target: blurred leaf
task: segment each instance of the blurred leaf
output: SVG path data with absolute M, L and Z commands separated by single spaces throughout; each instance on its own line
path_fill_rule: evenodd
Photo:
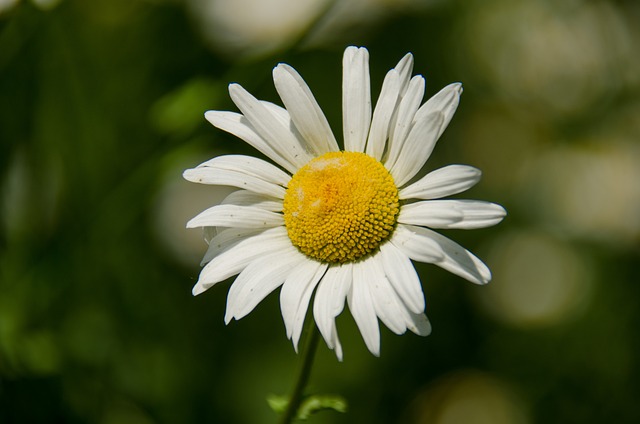
M 267 402 L 273 411 L 277 413 L 282 413 L 285 411 L 289 401 L 288 396 L 274 395 L 272 394 L 267 396 Z
M 221 92 L 224 86 L 217 81 L 203 78 L 195 78 L 188 81 L 173 91 L 160 98 L 153 106 L 150 113 L 151 123 L 156 130 L 166 135 L 186 135 L 198 127 L 204 121 L 203 116 L 204 112 L 212 108 L 221 96 Z
M 323 410 L 332 410 L 343 413 L 347 412 L 347 402 L 343 397 L 336 395 L 311 395 L 305 398 L 304 398 L 298 410 L 297 417 L 300 420 L 307 420 L 314 414 Z M 288 396 L 271 395 L 267 397 L 267 401 L 272 410 L 278 413 L 284 413 L 288 405 L 289 401 Z
M 304 399 L 298 411 L 298 418 L 302 420 L 306 420 L 313 414 L 323 410 L 334 410 L 338 412 L 345 413 L 347 410 L 347 402 L 343 397 L 336 395 L 313 395 Z

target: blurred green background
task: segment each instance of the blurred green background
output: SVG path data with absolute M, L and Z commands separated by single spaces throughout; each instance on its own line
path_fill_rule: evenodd
M 495 275 L 491 284 L 478 288 L 431 265 L 418 265 L 434 330 L 430 337 L 398 336 L 383 328 L 381 358 L 370 356 L 349 314 L 339 317 L 338 327 L 346 353 L 343 364 L 322 344 L 309 386 L 313 392 L 342 394 L 350 402 L 348 415 L 321 411 L 310 423 L 640 423 L 640 289 L 640 55 L 640 3 L 635 1 L 381 0 L 288 0 L 0 0 L 0 423 L 273 423 L 277 418 L 265 401 L 266 394 L 288 394 L 300 361 L 286 337 L 275 293 L 244 320 L 223 325 L 227 282 L 194 299 L 191 294 L 205 247 L 200 231 L 184 229 L 187 220 L 225 195 L 226 189 L 189 184 L 181 179 L 181 171 L 213 156 L 230 152 L 256 154 L 250 147 L 204 122 L 206 109 L 236 110 L 225 92 L 228 82 L 238 82 L 259 97 L 280 103 L 271 82 L 271 68 L 280 61 L 290 63 L 305 77 L 337 133 L 341 135 L 341 55 L 346 45 L 365 45 L 370 51 L 374 99 L 385 74 L 408 50 L 415 54 L 415 72 L 426 76 L 428 96 L 450 82 L 462 81 L 465 89 L 460 108 L 424 171 L 452 163 L 466 163 L 483 169 L 482 183 L 463 195 L 504 204 L 510 215 L 498 227 L 470 232 L 452 231 L 445 233 L 483 257 Z

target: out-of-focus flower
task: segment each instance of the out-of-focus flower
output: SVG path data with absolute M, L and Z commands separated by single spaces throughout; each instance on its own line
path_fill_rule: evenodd
M 463 423 L 486 424 L 528 424 L 531 420 L 524 403 L 514 387 L 492 375 L 473 370 L 461 370 L 449 374 L 433 382 L 413 401 L 411 410 L 412 422 L 416 424 L 452 424 Z
M 637 243 L 640 236 L 640 149 L 635 140 L 620 139 L 615 135 L 610 135 L 602 141 L 587 142 L 583 145 L 565 146 L 545 151 L 531 159 L 524 168 L 521 187 L 521 201 L 526 204 L 527 212 L 547 226 L 572 237 L 614 244 L 621 246 L 631 246 Z
M 273 50 L 301 34 L 311 23 L 322 10 L 328 0 L 305 0 L 301 1 L 281 0 L 267 0 L 263 1 L 249 0 L 189 0 L 187 4 L 205 39 L 211 43 L 213 47 L 220 51 L 230 53 L 237 57 L 238 54 L 247 55 L 254 55 Z
M 52 9 L 58 5 L 62 0 L 30 0 L 34 5 L 40 9 L 44 10 L 48 10 Z M 19 0 L 0 0 L 0 16 L 4 12 L 9 11 L 18 4 Z
M 555 118 L 579 114 L 594 108 L 602 107 L 615 92 L 638 82 L 640 63 L 636 50 L 638 36 L 616 7 L 607 2 L 542 2 L 533 0 L 514 2 L 496 0 L 478 3 L 479 9 L 469 8 L 468 17 L 461 24 L 460 39 L 455 41 L 468 48 L 461 57 L 467 69 L 474 69 L 470 75 L 485 79 L 491 87 L 513 102 L 517 100 L 540 115 Z
M 234 275 L 240 274 L 229 290 L 225 322 L 244 317 L 271 292 L 281 285 L 280 302 L 287 333 L 296 348 L 310 299 L 315 289 L 314 318 L 328 346 L 342 359 L 342 351 L 334 319 L 343 311 L 345 299 L 370 351 L 377 356 L 381 345 L 378 318 L 395 333 L 402 334 L 408 329 L 420 335 L 428 335 L 431 327 L 424 313 L 425 303 L 420 280 L 410 260 L 433 263 L 476 284 L 486 284 L 492 276 L 486 265 L 465 249 L 431 229 L 470 229 L 488 227 L 501 221 L 506 213 L 501 206 L 483 201 L 438 199 L 467 190 L 479 181 L 481 171 L 465 165 L 449 165 L 410 183 L 426 162 L 457 108 L 462 88 L 458 83 L 447 86 L 421 106 L 425 87 L 423 76 L 411 76 L 414 58 L 408 53 L 385 77 L 377 104 L 372 112 L 367 49 L 350 47 L 345 50 L 343 62 L 343 124 L 344 152 L 340 149 L 324 115 L 306 83 L 294 69 L 282 63 L 272 71 L 276 88 L 287 109 L 256 99 L 238 84 L 229 85 L 230 96 L 242 113 L 207 111 L 206 118 L 216 127 L 236 135 L 269 157 L 281 168 L 254 157 L 234 155 L 217 157 L 183 173 L 187 180 L 204 184 L 229 185 L 241 189 L 191 220 L 187 227 L 205 227 L 210 247 L 203 260 L 204 267 L 192 293 L 197 294 Z
M 491 316 L 509 325 L 522 328 L 538 328 L 565 322 L 583 312 L 591 299 L 594 270 L 580 253 L 569 244 L 541 231 L 526 230 L 511 232 L 496 239 L 492 243 L 488 255 L 496 272 L 496 277 L 490 287 L 476 295 L 481 307 Z
M 439 0 L 257 0 L 187 0 L 187 6 L 206 41 L 217 51 L 235 58 L 265 54 L 287 45 L 303 35 L 308 44 L 315 45 L 344 36 L 355 28 L 360 30 L 377 21 L 387 18 L 396 11 L 423 9 Z
M 12 8 L 17 4 L 18 0 L 0 0 L 0 14 L 11 9 Z

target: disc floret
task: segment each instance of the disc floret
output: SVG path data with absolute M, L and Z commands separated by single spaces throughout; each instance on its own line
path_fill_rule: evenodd
M 372 252 L 392 234 L 399 211 L 398 190 L 390 173 L 379 161 L 363 153 L 357 152 L 330 152 L 316 158 L 298 170 L 289 182 L 284 201 L 284 218 L 287 231 L 292 242 L 302 253 L 321 262 L 340 263 L 354 261 Z

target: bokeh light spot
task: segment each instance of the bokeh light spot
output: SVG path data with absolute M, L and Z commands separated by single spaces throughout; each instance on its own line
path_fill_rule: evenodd
M 484 290 L 477 292 L 479 302 L 486 313 L 508 324 L 520 327 L 537 327 L 551 325 L 564 321 L 583 309 L 590 297 L 592 282 L 592 273 L 585 259 L 568 244 L 540 232 L 528 231 L 517 231 L 502 236 L 494 241 L 488 256 L 488 262 L 492 264 L 494 279 Z

